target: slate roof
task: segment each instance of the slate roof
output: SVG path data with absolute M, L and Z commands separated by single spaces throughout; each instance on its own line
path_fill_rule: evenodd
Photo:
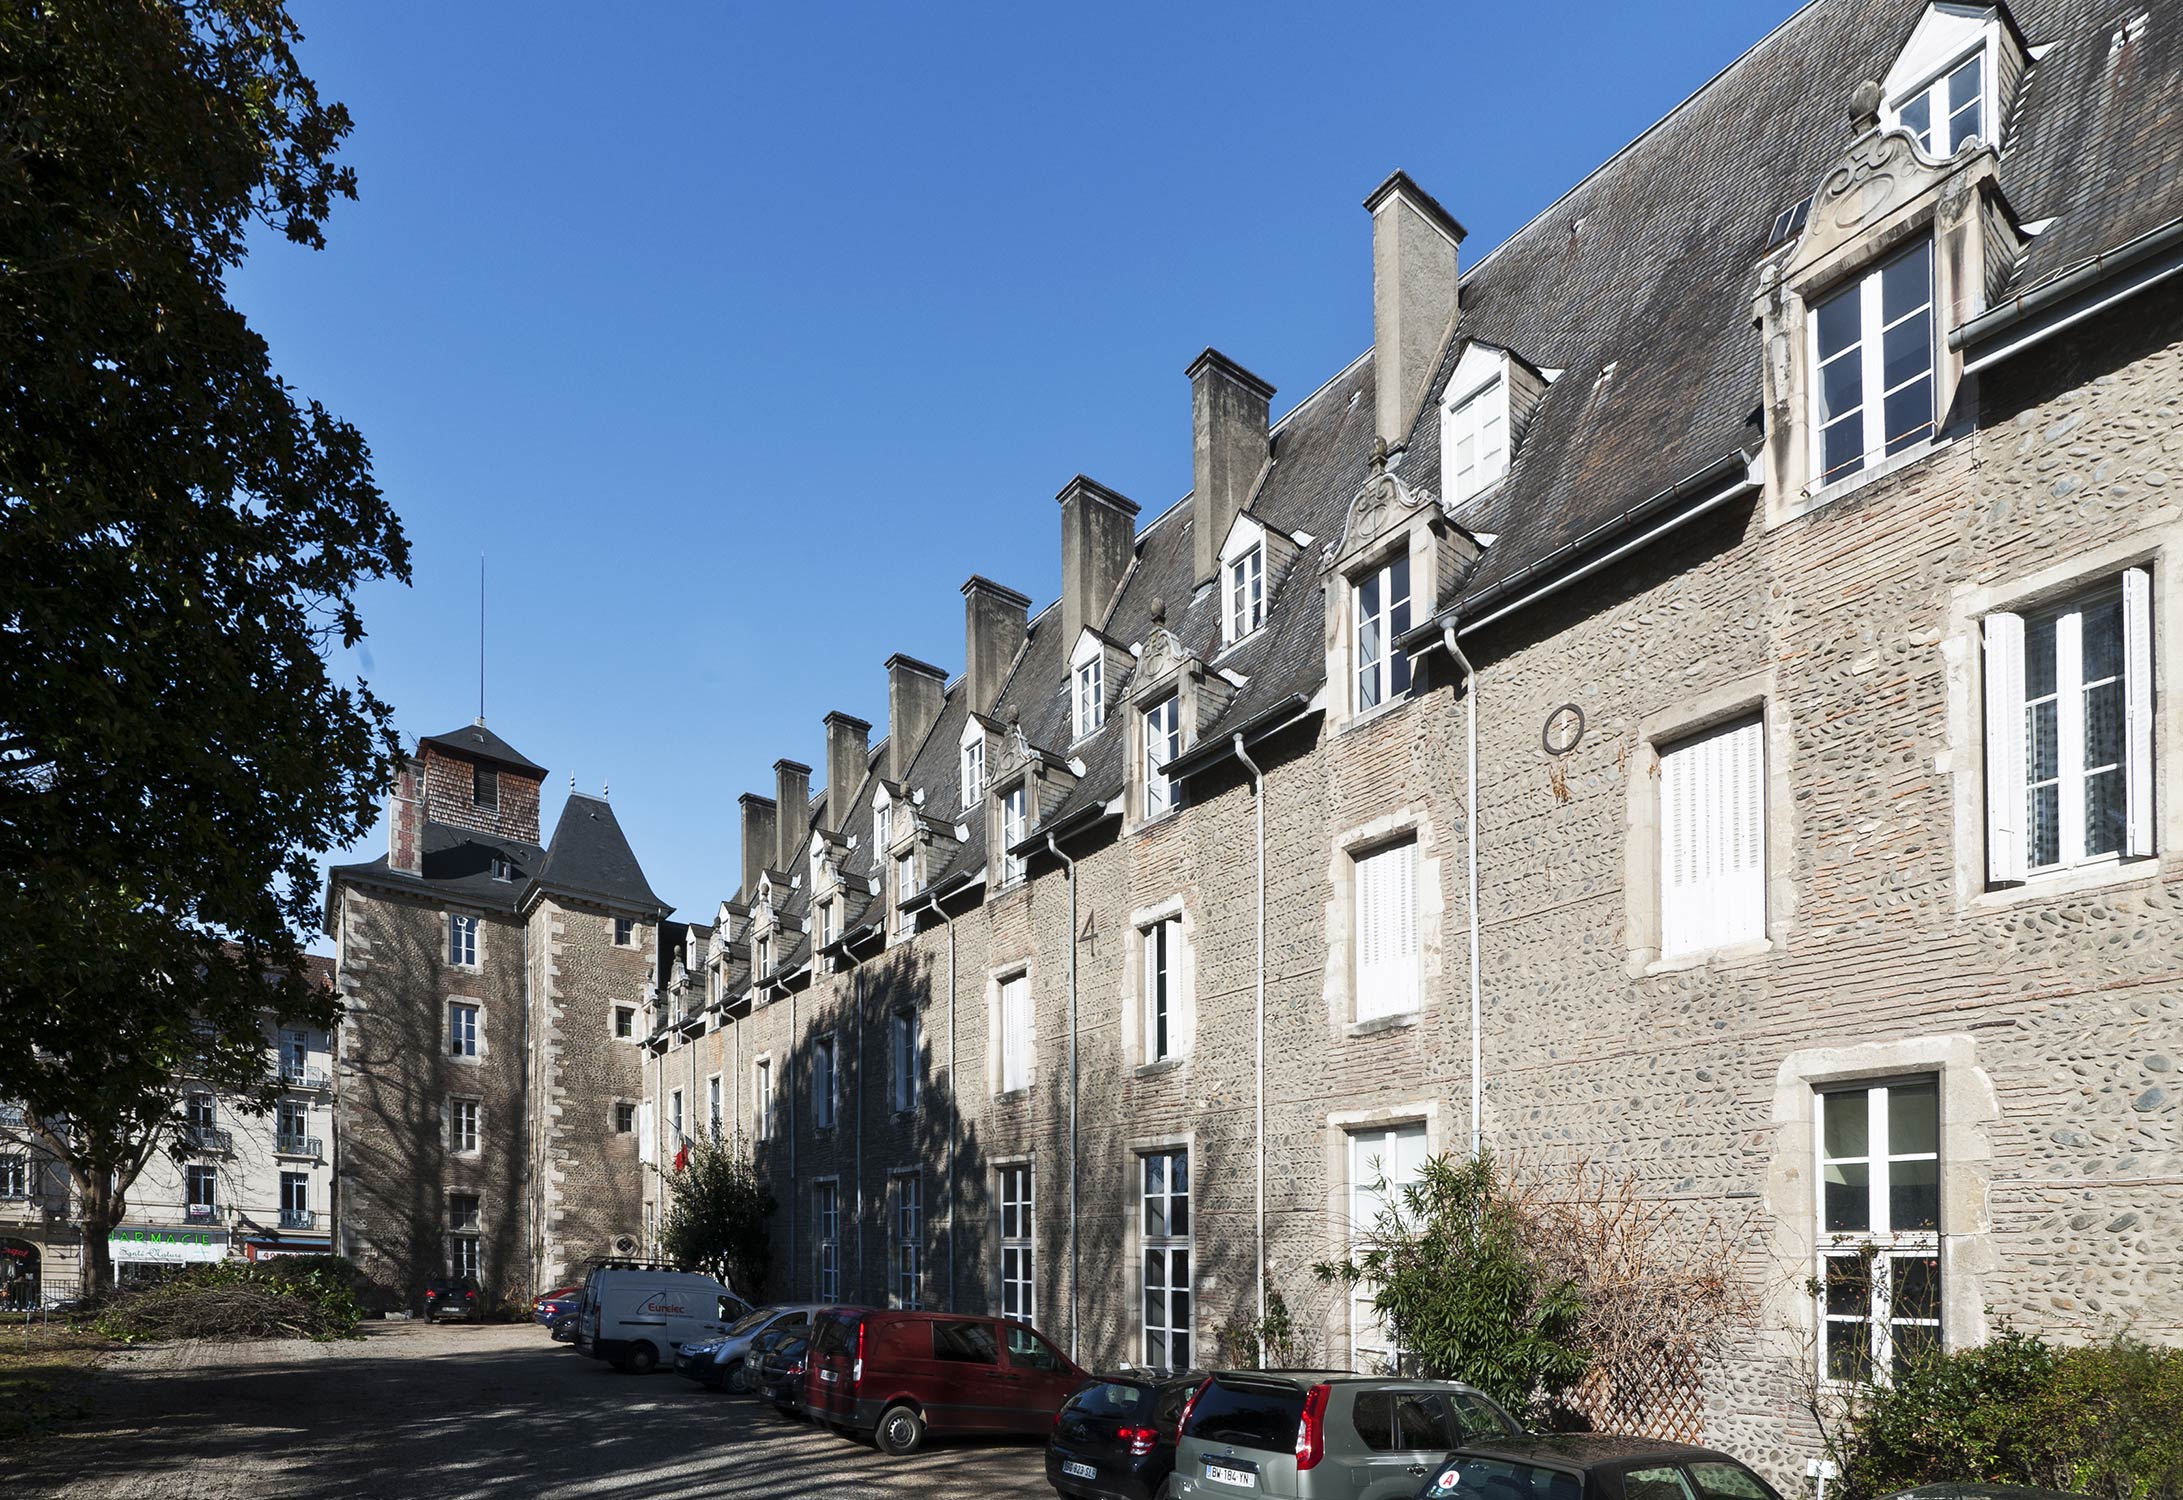
M 547 769 L 524 757 L 496 733 L 478 722 L 446 733 L 420 737 L 420 745 L 431 744 L 465 757 L 487 760 L 542 779 Z
M 545 858 L 545 851 L 536 845 L 490 836 L 476 831 L 428 820 L 422 827 L 421 875 L 389 869 L 386 854 L 369 861 L 334 867 L 328 874 L 335 885 L 343 879 L 362 879 L 404 887 L 468 905 L 511 913 L 518 910 Z M 495 879 L 490 867 L 495 857 L 506 860 L 512 869 L 512 879 Z
M 573 792 L 565 805 L 536 878 L 540 888 L 604 901 L 611 904 L 652 908 L 662 913 L 671 910 L 650 888 L 611 807 L 604 798 Z

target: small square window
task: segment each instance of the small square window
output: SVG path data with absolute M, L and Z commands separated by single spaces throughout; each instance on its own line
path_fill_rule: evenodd
M 632 919 L 625 917 L 615 917 L 613 921 L 614 944 L 619 947 L 629 947 L 634 945 L 634 933 L 635 925 Z
M 619 1101 L 614 1106 L 614 1128 L 617 1134 L 628 1134 L 633 1132 L 635 1127 L 636 1105 L 626 1101 Z
M 631 1038 L 634 1032 L 634 1008 L 629 1006 L 616 1006 L 614 1013 L 614 1033 L 617 1038 Z

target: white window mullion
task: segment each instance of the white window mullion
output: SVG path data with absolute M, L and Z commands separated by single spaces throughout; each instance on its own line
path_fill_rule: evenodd
M 1986 820 L 1989 881 L 1996 884 L 2022 882 L 2028 866 L 2029 808 L 2025 686 L 2025 622 L 2021 615 L 2003 612 L 1987 616 L 1983 623 L 1986 757 Z
M 2057 709 L 2059 838 L 2062 865 L 2071 866 L 2083 861 L 2085 848 L 2085 731 L 2083 705 L 2082 612 L 2073 609 L 2055 620 Z
M 2123 639 L 2125 724 L 2123 769 L 2126 806 L 2125 854 L 2133 857 L 2151 855 L 2158 846 L 2154 827 L 2153 758 L 2153 681 L 2150 574 L 2145 568 L 2130 568 L 2123 573 Z
M 1860 358 L 1862 362 L 1862 432 L 1861 447 L 1865 466 L 1869 466 L 1884 454 L 1887 442 L 1885 410 L 1884 310 L 1882 296 L 1882 275 L 1876 270 L 1866 275 L 1860 286 Z

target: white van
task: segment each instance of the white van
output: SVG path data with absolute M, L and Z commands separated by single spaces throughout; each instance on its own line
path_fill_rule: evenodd
M 588 1272 L 577 1322 L 577 1348 L 587 1356 L 607 1360 L 617 1368 L 646 1374 L 668 1361 L 683 1342 L 720 1337 L 730 1325 L 750 1310 L 746 1301 L 720 1281 L 702 1274 L 652 1266 L 602 1265 Z

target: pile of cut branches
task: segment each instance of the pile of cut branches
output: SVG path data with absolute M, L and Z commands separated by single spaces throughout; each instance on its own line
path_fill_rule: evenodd
M 93 1325 L 108 1337 L 131 1342 L 187 1339 L 217 1341 L 290 1338 L 332 1339 L 355 1337 L 360 1315 L 347 1265 L 326 1257 L 313 1264 L 222 1262 L 189 1268 L 165 1279 L 118 1292 L 99 1309 Z

